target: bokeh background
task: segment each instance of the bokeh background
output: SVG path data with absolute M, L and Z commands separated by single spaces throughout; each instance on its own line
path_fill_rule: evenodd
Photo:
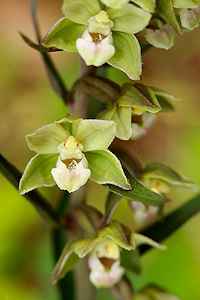
M 49 84 L 41 58 L 39 53 L 26 45 L 18 34 L 19 30 L 35 41 L 35 36 L 30 16 L 29 1 L 20 0 L 16 1 L 6 1 L 0 0 L 1 7 L 0 14 L 0 64 L 1 68 L 0 93 L 0 150 L 2 154 L 22 171 L 33 154 L 27 147 L 24 136 L 42 125 L 49 123 L 64 116 L 67 111 L 61 100 L 54 93 Z M 134 142 L 125 142 L 126 147 L 144 164 L 154 161 L 159 161 L 167 164 L 193 181 L 199 186 L 200 182 L 200 122 L 199 118 L 200 106 L 200 28 L 177 39 L 175 45 L 170 51 L 155 49 L 150 50 L 143 56 L 143 73 L 142 78 L 144 83 L 167 90 L 175 96 L 181 98 L 180 102 L 174 103 L 175 113 L 160 113 L 156 125 L 146 137 Z M 21 196 L 17 192 L 5 178 L 0 176 L 0 300 L 59 300 L 57 289 L 52 287 L 49 282 L 50 275 L 54 265 L 51 235 L 50 230 L 38 215 L 34 208 Z M 164 243 L 169 247 L 166 252 L 151 251 L 142 258 L 143 273 L 133 278 L 136 289 L 150 282 L 157 283 L 177 293 L 184 300 L 200 300 L 200 252 L 199 233 L 200 217 L 198 214 Z M 62 4 L 62 0 L 38 0 L 38 18 L 43 36 L 62 15 L 60 8 Z M 60 71 L 68 88 L 78 76 L 77 55 L 60 52 L 52 54 L 52 58 Z M 174 191 L 169 195 L 173 201 L 168 209 L 171 210 L 188 200 L 194 194 L 183 191 Z M 90 192 L 87 202 L 103 210 L 103 200 L 92 197 L 97 185 L 90 184 Z M 126 81 L 126 77 L 119 71 L 109 70 L 109 77 L 119 83 Z M 48 189 L 47 191 L 41 190 L 47 193 L 51 202 L 56 203 L 56 189 Z M 98 300 L 113 298 L 104 290 L 99 290 Z M 123 202 L 116 213 L 123 220 L 124 212 L 127 204 Z

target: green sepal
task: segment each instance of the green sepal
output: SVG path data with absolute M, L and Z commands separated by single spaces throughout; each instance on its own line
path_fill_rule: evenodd
M 195 8 L 199 6 L 200 6 L 200 0 L 172 0 L 172 3 L 174 7 L 179 8 Z
M 166 99 L 167 100 L 178 101 L 181 99 L 176 97 L 175 97 L 171 94 L 161 89 L 156 88 L 154 87 L 150 87 L 151 91 L 152 90 L 155 95 L 156 96 L 160 96 Z
M 176 33 L 180 35 L 182 34 L 180 26 L 178 22 L 175 14 L 173 9 L 172 2 L 171 0 L 157 0 L 156 3 L 157 7 L 157 11 L 160 16 L 167 22 Z
M 98 116 L 98 118 L 106 120 L 113 120 L 116 124 L 116 137 L 122 140 L 129 140 L 131 136 L 132 132 L 131 125 L 131 108 L 129 107 L 119 107 L 116 105 L 114 105 L 114 106 L 108 109 L 101 112 Z
M 194 189 L 194 185 L 193 182 L 187 180 L 182 177 L 176 172 L 167 166 L 161 163 L 151 163 L 146 166 L 143 172 L 143 178 L 148 179 L 156 179 L 161 180 L 172 185 L 177 186 L 182 188 L 193 189 Z
M 119 32 L 113 32 L 113 44 L 115 48 L 115 53 L 113 57 L 107 61 L 109 65 L 118 69 L 126 73 L 127 76 L 131 79 L 135 80 L 139 80 L 140 78 L 142 68 L 141 67 L 141 51 L 139 43 L 135 36 L 130 34 Z
M 90 18 L 91 17 L 97 14 L 101 11 L 101 7 L 98 0 L 72 0 L 74 1 L 68 0 L 64 0 L 62 8 L 63 14 L 64 12 L 65 17 L 74 22 L 80 24 L 88 25 L 88 21 Z
M 162 195 L 155 193 L 146 187 L 142 184 L 132 175 L 127 171 L 125 173 L 131 184 L 133 188 L 132 190 L 128 191 L 123 190 L 116 186 L 109 184 L 104 185 L 110 190 L 110 191 L 128 199 L 136 201 L 141 202 L 147 205 L 153 205 L 158 206 L 163 204 L 167 202 L 167 198 Z
M 162 111 L 166 112 L 170 112 L 174 111 L 174 108 L 172 104 L 167 100 L 166 99 L 166 98 L 160 96 L 156 96 L 156 97 L 158 101 Z
M 42 154 L 58 153 L 58 146 L 69 137 L 70 134 L 59 124 L 55 123 L 53 123 L 44 126 L 36 130 L 35 131 L 34 133 L 30 134 L 27 135 L 26 138 L 29 148 L 37 153 Z
M 112 32 L 113 31 L 118 31 L 120 32 L 133 34 L 138 33 L 138 32 L 143 30 L 148 24 L 151 18 L 151 14 L 142 10 L 134 5 L 128 3 L 123 5 L 120 9 L 116 9 L 110 8 L 106 11 L 113 22 Z
M 76 44 L 76 40 L 81 37 L 87 26 L 83 25 L 77 24 L 71 21 L 66 18 L 62 18 L 56 22 L 50 31 L 45 37 L 43 41 L 42 45 L 49 48 L 50 47 L 54 47 L 70 52 L 77 52 Z
M 129 242 L 127 238 L 125 233 L 122 227 L 118 221 L 115 220 L 111 222 L 109 226 L 106 227 L 99 232 L 99 237 L 104 238 L 109 238 L 112 240 L 122 248 L 128 250 L 134 250 L 135 248 L 135 244 L 133 239 L 131 243 Z
M 67 115 L 63 118 L 57 121 L 55 121 L 55 123 L 59 124 L 68 132 L 73 136 L 75 136 L 76 131 L 79 123 L 82 119 L 68 114 L 69 115 Z
M 19 188 L 19 193 L 23 195 L 24 194 L 36 188 L 44 186 L 54 186 L 55 182 L 51 173 L 52 168 L 54 168 L 58 159 L 58 154 L 38 154 L 32 158 L 27 165 L 20 181 Z
M 132 188 L 126 177 L 124 173 L 121 165 L 120 162 L 114 154 L 108 150 L 98 150 L 94 151 L 86 152 L 85 155 L 87 159 L 89 164 L 89 168 L 91 171 L 91 175 L 90 179 L 100 184 L 107 184 L 109 183 L 115 186 L 117 186 L 124 190 L 129 190 Z
M 84 152 L 96 150 L 106 150 L 114 139 L 116 131 L 116 124 L 112 121 L 92 119 L 93 120 L 80 120 L 77 127 L 75 134 L 74 134 L 76 138 L 83 146 Z
M 67 244 L 63 250 L 57 263 L 53 271 L 51 278 L 51 284 L 54 285 L 68 273 L 75 265 L 78 261 L 79 259 L 79 257 L 74 251 L 78 242 L 82 239 L 76 239 L 74 240 L 73 240 L 68 243 Z
M 164 245 L 161 245 L 155 241 L 148 237 L 138 233 L 132 233 L 131 236 L 131 240 L 133 239 L 135 244 L 137 247 L 144 244 L 149 245 L 149 246 L 157 248 L 161 250 L 165 250 L 168 248 Z
M 145 10 L 149 12 L 154 12 L 155 10 L 155 0 L 131 0 L 131 1 Z
M 128 84 L 130 83 L 126 83 L 124 84 L 123 84 L 120 98 L 118 100 L 118 105 L 121 106 L 125 106 L 142 109 L 142 110 L 154 113 L 158 112 L 160 110 L 160 106 L 155 96 L 152 92 L 151 89 L 145 86 L 140 84 L 136 85 Z

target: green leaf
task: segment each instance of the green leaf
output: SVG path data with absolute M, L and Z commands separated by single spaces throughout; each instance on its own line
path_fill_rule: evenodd
M 114 139 L 116 131 L 116 125 L 113 121 L 90 119 L 92 120 L 81 120 L 78 124 L 75 134 L 76 139 L 83 145 L 84 152 L 96 150 L 106 150 Z
M 67 139 L 70 135 L 60 124 L 56 123 L 51 123 L 53 124 L 46 125 L 38 129 L 33 133 L 26 136 L 26 138 L 29 148 L 37 153 L 43 154 L 58 153 L 58 146 Z
M 151 238 L 157 241 L 157 242 L 161 242 L 172 234 L 177 230 L 186 222 L 192 217 L 200 211 L 200 193 L 193 198 L 171 213 L 162 220 L 162 222 L 159 221 L 154 224 L 150 227 L 141 232 L 142 234 Z M 140 252 L 143 253 L 147 251 L 150 247 L 146 246 L 141 246 L 140 248 Z
M 200 0 L 172 0 L 172 3 L 174 7 L 179 8 L 195 8 L 199 6 L 200 6 Z
M 63 250 L 59 259 L 53 271 L 51 278 L 51 284 L 54 285 L 61 279 L 66 275 L 66 273 L 72 269 L 78 261 L 79 259 L 78 255 L 75 252 L 74 254 L 74 249 L 79 239 L 75 239 L 77 240 L 73 240 L 68 243 L 67 244 Z
M 130 0 L 145 10 L 150 12 L 154 12 L 155 10 L 155 0 Z
M 67 98 L 68 92 L 63 81 L 48 54 L 46 53 L 41 53 L 42 58 L 49 78 L 50 83 L 52 87 L 56 93 L 64 102 L 65 103 L 67 102 Z M 36 5 L 37 1 L 35 0 L 31 0 L 31 8 L 32 18 L 36 34 L 37 38 L 39 44 L 40 42 L 40 35 L 36 18 Z
M 91 171 L 91 175 L 90 179 L 100 184 L 110 183 L 114 185 L 118 186 L 125 190 L 127 190 L 131 189 L 131 186 L 128 181 L 123 171 L 120 163 L 116 156 L 111 152 L 107 150 L 98 150 L 94 151 L 86 152 L 85 155 L 87 159 L 89 164 L 89 168 Z
M 170 112 L 174 111 L 174 108 L 168 100 L 166 100 L 166 98 L 160 96 L 156 96 L 157 99 L 160 105 L 162 111 L 166 112 Z
M 120 93 L 121 87 L 117 84 L 109 79 L 97 76 L 84 76 L 76 82 L 72 88 L 71 93 L 73 93 L 75 89 L 81 89 L 102 102 L 107 104 L 111 104 L 115 103 L 118 98 L 120 97 Z
M 134 5 L 128 3 L 124 5 L 119 9 L 108 8 L 107 12 L 108 14 L 113 23 L 112 31 L 116 31 L 121 32 L 132 34 L 138 33 L 138 32 L 143 30 L 148 24 L 151 18 L 151 14 L 147 12 L 146 12 Z
M 54 210 L 50 205 L 43 197 L 41 194 L 36 191 L 32 191 L 24 195 L 25 198 L 35 207 L 39 214 L 44 220 L 45 222 L 49 223 L 54 226 L 59 224 L 60 223 L 58 214 Z M 18 183 L 22 175 L 21 172 L 1 155 L 0 156 L 0 170 L 1 172 L 18 191 Z
M 141 273 L 141 266 L 139 253 L 138 249 L 133 250 L 135 251 L 130 251 L 122 250 L 120 254 L 121 264 L 125 269 L 134 273 L 139 274 Z
M 167 166 L 161 163 L 151 163 L 146 166 L 143 172 L 143 176 L 144 178 L 153 179 L 158 179 L 168 183 L 172 185 L 188 188 L 193 190 L 194 186 L 193 182 L 187 180 L 182 177 L 176 172 Z
M 111 146 L 111 150 L 118 158 L 121 162 L 124 168 L 129 171 L 132 175 L 136 177 L 140 177 L 142 172 L 142 166 L 135 156 L 131 153 L 126 150 L 123 150 L 122 148 L 115 146 Z
M 113 32 L 113 44 L 115 48 L 115 53 L 113 57 L 112 58 L 108 60 L 108 64 L 126 73 L 129 78 L 130 76 L 130 79 L 140 80 L 141 70 L 141 52 L 139 43 L 135 36 L 134 36 L 130 34 L 119 32 Z
M 177 34 L 181 35 L 182 33 L 180 27 L 180 26 L 177 20 L 173 9 L 172 2 L 171 0 L 165 1 L 167 0 L 156 0 L 157 11 L 160 16 L 168 23 Z
M 77 52 L 76 44 L 76 40 L 81 37 L 87 26 L 83 25 L 77 24 L 65 18 L 62 18 L 56 22 L 50 31 L 45 37 L 42 44 L 46 47 L 54 47 L 70 52 Z
M 38 154 L 32 158 L 27 165 L 20 181 L 19 190 L 20 194 L 24 194 L 38 187 L 47 186 L 54 186 L 55 182 L 51 173 L 52 168 L 54 168 L 58 159 L 58 154 Z
M 101 7 L 98 0 L 72 0 L 74 1 L 68 0 L 64 0 L 63 7 L 62 5 L 62 10 L 65 16 L 70 20 L 76 23 L 81 24 L 88 25 L 88 21 L 90 18 L 91 17 L 97 14 L 101 11 Z
M 125 173 L 131 184 L 133 188 L 132 190 L 128 191 L 126 191 L 117 187 L 113 185 L 108 184 L 104 185 L 112 192 L 127 198 L 128 199 L 136 201 L 141 202 L 147 205 L 154 205 L 156 206 L 161 205 L 167 202 L 167 198 L 162 195 L 155 193 L 147 188 L 143 185 L 132 175 L 127 171 L 125 171 Z
M 135 86 L 131 84 L 127 83 L 126 83 L 124 84 L 123 84 L 120 98 L 118 100 L 118 105 L 121 106 L 125 106 L 142 109 L 142 110 L 154 113 L 158 112 L 160 109 L 159 102 L 158 104 L 156 99 L 154 95 L 152 96 L 151 90 L 147 87 L 140 85 Z
M 120 202 L 122 197 L 116 194 L 109 192 L 106 202 L 105 207 L 105 212 L 101 222 L 100 228 L 103 228 L 109 225 L 109 223 L 116 209 Z
M 118 221 L 112 221 L 109 226 L 106 227 L 99 232 L 99 237 L 106 237 L 111 239 L 112 240 L 122 248 L 128 250 L 134 250 L 135 248 L 134 241 L 132 244 L 128 241 L 124 231 L 122 227 Z

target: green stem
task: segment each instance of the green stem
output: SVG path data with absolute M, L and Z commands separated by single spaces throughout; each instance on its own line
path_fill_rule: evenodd
M 23 195 L 36 209 L 42 218 L 49 223 L 54 226 L 59 226 L 61 225 L 59 219 L 59 217 L 57 213 L 49 203 L 44 199 L 42 195 L 41 195 L 35 190 L 30 192 Z M 16 189 L 18 189 L 19 181 L 22 175 L 20 171 L 13 165 L 1 155 L 0 156 L 0 171 L 9 181 Z
M 186 222 L 192 217 L 200 211 L 200 194 L 199 194 L 193 198 L 171 213 L 162 221 L 157 222 L 150 227 L 141 232 L 143 234 L 157 241 L 157 242 L 161 242 L 162 241 L 168 237 L 178 229 Z M 144 245 L 143 245 L 139 247 L 140 249 L 140 253 L 144 253 L 145 252 L 152 247 Z

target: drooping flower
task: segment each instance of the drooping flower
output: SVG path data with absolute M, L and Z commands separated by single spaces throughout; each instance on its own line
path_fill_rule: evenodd
M 123 267 L 120 266 L 120 247 L 114 242 L 112 240 L 106 239 L 106 240 L 99 244 L 94 248 L 93 252 L 89 257 L 88 261 L 88 265 L 90 269 L 90 281 L 98 288 L 102 287 L 107 288 L 111 287 L 119 281 L 123 275 L 125 271 Z
M 79 259 L 89 255 L 88 262 L 90 270 L 90 280 L 97 288 L 102 287 L 110 287 L 117 283 L 120 280 L 124 273 L 124 267 L 120 265 L 120 252 L 123 248 L 126 251 L 134 251 L 136 247 L 142 244 L 147 244 L 162 250 L 166 250 L 165 246 L 161 245 L 149 238 L 138 233 L 133 233 L 127 228 L 125 229 L 118 221 L 114 220 L 106 227 L 100 230 L 97 236 L 90 238 L 78 238 L 68 242 L 63 250 L 52 274 L 51 283 L 54 285 L 61 279 L 73 268 Z
M 45 186 L 54 186 L 56 183 L 60 189 L 70 192 L 75 191 L 85 184 L 89 178 L 100 184 L 109 183 L 116 185 L 124 189 L 132 189 L 123 171 L 119 160 L 107 149 L 115 137 L 116 126 L 114 122 L 97 120 L 85 120 L 67 115 L 67 117 L 48 125 L 41 127 L 32 134 L 26 136 L 29 148 L 38 154 L 30 160 L 20 181 L 20 193 L 24 194 L 38 187 Z
M 134 34 L 142 30 L 148 25 L 151 15 L 149 12 L 145 11 L 134 4 L 126 3 L 119 9 L 115 9 L 107 6 L 103 8 L 103 4 L 98 0 L 64 0 L 62 8 L 65 17 L 59 20 L 52 28 L 43 41 L 43 45 L 46 47 L 54 47 L 71 52 L 78 52 L 88 65 L 100 66 L 106 62 L 112 66 L 123 71 L 132 79 L 139 79 L 141 72 L 141 57 L 139 44 Z

